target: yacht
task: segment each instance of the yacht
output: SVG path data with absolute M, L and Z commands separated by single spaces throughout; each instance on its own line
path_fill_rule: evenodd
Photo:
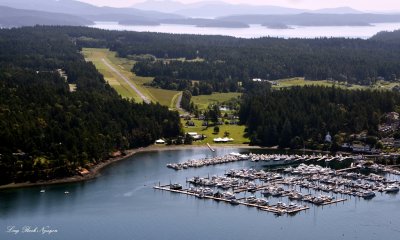
M 383 190 L 387 193 L 397 193 L 399 191 L 399 187 L 395 185 L 391 185 L 387 187 Z
M 181 190 L 182 189 L 182 185 L 181 185 L 177 183 L 173 184 L 171 184 L 170 187 L 170 189 L 175 190 Z
M 375 193 L 372 191 L 367 191 L 363 193 L 362 192 L 362 197 L 365 199 L 371 199 L 375 197 Z

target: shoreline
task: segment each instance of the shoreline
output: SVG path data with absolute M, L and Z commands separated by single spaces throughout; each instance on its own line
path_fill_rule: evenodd
M 127 159 L 139 153 L 149 152 L 166 151 L 184 150 L 191 149 L 202 149 L 200 148 L 208 149 L 208 146 L 198 145 L 179 145 L 175 146 L 155 145 L 150 146 L 136 149 L 131 149 L 126 151 L 126 155 L 106 160 L 94 166 L 90 169 L 88 174 L 84 176 L 76 175 L 69 177 L 64 178 L 45 181 L 40 181 L 33 183 L 29 182 L 17 183 L 12 183 L 4 185 L 0 185 L 0 190 L 20 188 L 24 188 L 42 186 L 82 182 L 97 178 L 102 170 L 107 167 L 113 164 Z M 236 144 L 234 145 L 223 145 L 211 146 L 216 149 L 221 148 L 230 148 L 253 149 L 272 149 L 270 148 L 265 148 L 258 146 L 241 145 Z

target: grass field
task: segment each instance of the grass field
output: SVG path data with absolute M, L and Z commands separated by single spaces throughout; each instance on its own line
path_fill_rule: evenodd
M 213 93 L 212 95 L 208 95 L 194 96 L 192 98 L 193 103 L 197 105 L 201 111 L 207 108 L 209 104 L 220 102 L 220 103 L 226 101 L 227 101 L 233 98 L 236 98 L 242 94 L 240 93 Z
M 383 81 L 379 81 L 375 84 L 371 86 L 365 86 L 353 84 L 351 85 L 347 85 L 344 83 L 335 83 L 331 81 L 323 80 L 314 81 L 306 80 L 303 78 L 290 78 L 292 79 L 287 79 L 277 80 L 278 85 L 273 86 L 274 89 L 287 88 L 287 87 L 300 86 L 311 86 L 309 85 L 320 86 L 331 87 L 333 86 L 338 87 L 343 89 L 356 90 L 365 90 L 369 89 L 384 90 L 391 90 L 395 85 L 399 85 L 398 83 L 394 83 Z
M 102 73 L 106 81 L 124 98 L 132 98 L 138 102 L 142 102 L 142 100 L 132 88 L 105 65 L 102 61 L 103 58 L 122 74 L 130 80 L 138 89 L 142 93 L 153 102 L 158 102 L 163 105 L 174 108 L 173 102 L 174 98 L 180 92 L 176 91 L 164 90 L 145 86 L 143 85 L 150 82 L 154 79 L 150 77 L 141 77 L 137 76 L 132 72 L 130 71 L 135 63 L 136 62 L 125 58 L 118 58 L 115 52 L 109 51 L 108 49 L 90 48 L 83 48 L 82 53 L 87 61 L 93 62 L 93 63 L 101 74 Z
M 245 126 L 233 125 L 221 125 L 219 126 L 220 130 L 218 134 L 214 134 L 213 131 L 214 127 L 213 126 L 206 128 L 202 126 L 201 127 L 202 121 L 196 120 L 192 120 L 195 124 L 197 126 L 191 127 L 184 127 L 184 128 L 185 133 L 190 132 L 196 132 L 199 134 L 203 134 L 207 136 L 203 141 L 197 141 L 192 144 L 195 144 L 200 145 L 208 143 L 210 144 L 214 144 L 213 139 L 219 137 L 223 138 L 224 136 L 224 132 L 226 131 L 230 133 L 228 138 L 233 138 L 234 140 L 235 141 L 229 143 L 232 144 L 241 144 L 248 143 L 249 139 L 245 137 L 244 138 L 244 134 Z M 186 121 L 182 120 L 182 125 L 185 126 Z

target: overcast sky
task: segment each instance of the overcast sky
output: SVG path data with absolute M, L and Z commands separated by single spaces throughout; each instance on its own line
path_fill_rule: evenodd
M 380 11 L 393 11 L 400 12 L 400 0 L 225 0 L 225 2 L 234 3 L 243 3 L 257 5 L 271 5 L 284 6 L 288 7 L 310 9 L 329 8 L 334 7 L 347 6 L 361 10 Z M 106 6 L 125 7 L 134 5 L 136 3 L 146 1 L 144 0 L 79 0 L 81 1 L 101 6 Z M 195 2 L 199 2 L 199 0 L 179 0 L 180 2 L 189 3 Z

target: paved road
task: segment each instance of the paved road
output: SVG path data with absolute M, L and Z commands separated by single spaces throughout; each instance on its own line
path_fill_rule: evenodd
M 189 115 L 190 113 L 186 111 L 186 110 L 181 107 L 181 103 L 183 94 L 183 91 L 178 97 L 176 104 L 176 108 L 178 111 L 182 111 L 184 113 L 182 114 Z
M 143 100 L 146 103 L 150 103 L 151 101 L 143 94 L 142 94 L 136 86 L 130 82 L 130 80 L 122 74 L 109 63 L 103 58 L 102 57 L 102 62 L 111 70 L 127 83 Z
M 176 109 L 179 110 L 183 110 L 181 107 L 181 102 L 183 93 L 180 93 L 177 100 L 176 105 Z

